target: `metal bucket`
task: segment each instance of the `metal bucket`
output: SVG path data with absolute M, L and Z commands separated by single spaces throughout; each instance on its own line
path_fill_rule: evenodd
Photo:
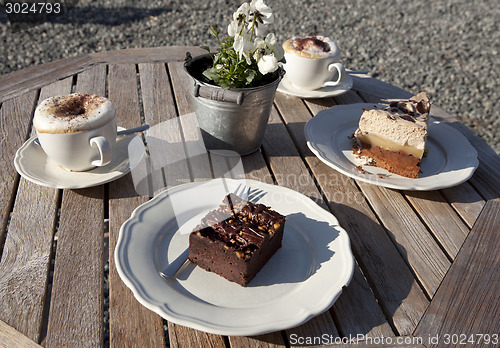
M 234 151 L 241 155 L 253 153 L 259 148 L 262 142 L 268 121 L 277 87 L 283 76 L 281 72 L 275 80 L 265 85 L 253 88 L 238 88 L 226 90 L 220 87 L 206 83 L 201 81 L 201 73 L 213 62 L 209 53 L 192 58 L 188 56 L 184 65 L 185 72 L 191 77 L 191 94 L 195 112 L 206 150 L 227 150 Z

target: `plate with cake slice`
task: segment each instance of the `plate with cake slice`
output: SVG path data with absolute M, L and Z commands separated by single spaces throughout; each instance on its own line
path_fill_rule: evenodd
M 316 204 L 313 200 L 291 189 L 250 180 L 216 179 L 211 181 L 185 184 L 168 189 L 137 208 L 121 227 L 114 257 L 118 273 L 140 303 L 169 321 L 214 334 L 245 336 L 263 334 L 297 326 L 330 308 L 353 276 L 354 260 L 348 235 L 333 215 Z M 178 258 L 188 248 L 192 262 L 181 268 L 175 278 L 165 279 L 158 274 Z M 232 194 L 241 185 L 260 192 L 257 202 L 246 202 Z M 199 224 L 190 231 L 179 229 L 179 223 L 199 219 Z
M 473 174 L 478 165 L 477 152 L 463 135 L 457 130 L 431 117 L 429 97 L 424 93 L 419 94 L 407 100 L 392 101 L 389 105 L 363 103 L 337 106 L 321 111 L 306 124 L 305 131 L 308 146 L 319 159 L 341 173 L 360 181 L 394 189 L 415 190 L 434 190 L 458 185 L 468 180 Z

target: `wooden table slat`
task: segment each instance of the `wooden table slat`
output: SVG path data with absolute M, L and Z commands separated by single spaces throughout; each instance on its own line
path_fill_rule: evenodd
M 415 273 L 421 283 L 428 294 L 432 297 L 451 264 L 437 243 L 420 220 L 418 216 L 407 203 L 402 195 L 397 191 L 392 190 L 365 183 L 357 182 L 363 191 L 399 252 Z
M 253 347 L 257 348 L 264 347 L 273 348 L 286 347 L 285 341 L 282 336 L 280 332 L 271 333 L 257 336 L 230 336 L 228 337 L 231 348 L 248 348 Z
M 373 78 L 366 75 L 358 75 L 356 76 L 352 76 L 353 80 L 353 89 L 358 92 L 358 94 L 362 95 L 365 100 L 367 95 L 375 96 L 379 99 L 404 99 L 413 96 L 413 94 L 396 86 L 390 84 L 382 81 L 378 79 Z
M 93 345 L 101 345 L 103 338 L 103 265 L 104 232 L 103 199 L 104 193 L 102 185 L 98 187 L 73 191 L 65 191 L 63 196 L 55 262 L 52 292 L 47 333 L 46 347 L 71 346 L 83 342 L 87 342 Z
M 447 254 L 454 260 L 469 231 L 467 227 L 456 214 L 452 207 L 447 203 L 442 195 L 437 191 L 430 191 L 426 192 L 418 191 L 409 191 L 404 194 L 418 214 L 429 228 L 442 247 L 446 250 Z
M 44 321 L 43 314 L 45 309 L 47 286 L 49 279 L 50 258 L 52 253 L 53 236 L 60 195 L 58 190 L 40 186 L 21 178 L 19 184 L 10 222 L 9 228 L 0 265 L 0 301 L 13 311 L 3 310 L 0 318 L 11 325 L 34 341 L 39 342 L 43 339 L 42 332 Z M 70 93 L 72 81 L 71 77 L 43 87 L 40 93 L 40 100 L 55 94 Z M 25 117 L 19 116 L 20 120 L 28 121 L 28 129 L 32 128 L 29 122 L 31 115 L 25 115 Z M 26 284 L 19 289 L 12 289 L 13 284 Z M 34 129 L 30 133 L 35 134 Z
M 477 346 L 491 346 L 483 339 L 478 345 L 479 334 L 498 335 L 500 331 L 500 293 L 498 287 L 500 280 L 500 256 L 498 252 L 500 248 L 500 199 L 488 201 L 481 213 L 438 291 L 415 332 L 416 336 L 426 337 L 440 335 L 440 345 L 444 344 L 445 335 L 459 335 L 455 337 L 460 340 L 464 337 L 474 339 Z
M 16 186 L 19 177 L 15 170 L 13 160 L 16 152 L 26 139 L 31 127 L 31 119 L 36 103 L 37 91 L 33 91 L 9 100 L 3 103 L 0 109 L 0 137 L 2 146 L 0 150 L 0 179 L 2 184 L 0 186 L 0 247 L 4 240 L 4 235 L 8 219 L 16 193 Z
M 43 347 L 27 337 L 23 334 L 7 324 L 0 319 L 0 347 L 7 347 L 30 348 L 40 348 Z
M 310 198 L 325 210 L 327 207 L 321 196 L 321 195 L 306 167 L 300 158 L 294 144 L 280 118 L 277 111 L 273 107 L 269 120 L 262 146 L 266 157 L 278 185 L 291 188 Z M 325 315 L 314 317 L 294 330 L 324 330 L 328 326 L 328 332 L 338 332 L 329 312 L 324 314 Z
M 145 138 L 149 151 L 149 164 L 151 168 L 151 180 L 154 192 L 160 192 L 167 186 L 171 187 L 190 181 L 190 176 L 186 152 L 183 143 L 183 137 L 181 133 L 181 127 L 177 115 L 174 99 L 165 64 L 157 63 L 153 64 L 139 64 L 140 79 L 144 111 L 145 122 L 153 126 L 145 132 Z
M 0 302 L 6 307 L 1 311 L 0 318 L 36 342 L 40 341 L 42 332 L 43 318 L 51 257 L 54 228 L 57 215 L 59 192 L 56 190 L 38 186 L 21 178 L 15 205 L 12 215 L 0 265 Z M 16 288 L 20 284 L 24 284 L 20 289 Z M 39 233 L 32 233 L 35 229 Z
M 199 142 L 200 136 L 194 114 L 194 110 L 190 95 L 190 91 L 188 87 L 191 82 L 184 71 L 182 62 L 170 62 L 168 65 L 171 81 L 173 86 L 178 113 L 179 121 L 181 125 L 183 137 L 185 144 L 185 149 L 192 178 L 195 182 L 212 179 L 212 173 L 210 169 L 210 161 L 207 153 L 201 147 Z
M 479 194 L 468 182 L 467 182 L 451 188 L 442 189 L 441 192 L 446 199 L 464 221 L 469 228 L 471 228 L 478 217 L 484 206 L 485 202 Z
M 124 177 L 109 184 L 109 264 L 110 302 L 109 306 L 110 346 L 116 347 L 139 346 L 143 347 L 152 346 L 157 347 L 165 345 L 165 337 L 163 329 L 163 320 L 158 315 L 141 305 L 120 278 L 117 272 L 114 259 L 114 253 L 121 225 L 131 216 L 133 210 L 148 200 L 147 196 L 138 196 L 132 175 L 128 174 Z M 128 129 L 141 123 L 141 116 L 139 106 L 139 99 L 136 76 L 136 68 L 134 64 L 114 64 L 109 66 L 109 97 L 116 107 L 119 125 Z M 147 108 L 149 108 L 150 101 L 146 100 Z
M 308 337 L 311 338 L 322 338 L 322 335 L 327 334 L 329 338 L 339 337 L 339 334 L 335 326 L 335 324 L 331 316 L 327 311 L 317 316 L 303 324 L 299 326 L 285 330 L 287 339 L 288 339 L 289 343 L 295 347 L 305 347 L 309 344 L 305 343 L 295 342 L 297 338 L 301 337 L 304 338 Z M 316 342 L 315 345 L 319 345 Z
M 103 341 L 103 303 L 104 241 L 104 190 L 103 185 L 91 188 L 71 191 L 66 189 L 63 195 L 54 270 L 54 274 L 47 332 L 47 346 L 75 345 L 82 341 L 94 345 L 101 345 Z M 75 91 L 89 93 L 105 95 L 106 77 L 105 66 L 100 65 L 85 71 L 79 75 Z
M 209 157 L 207 153 L 199 152 L 197 141 L 196 126 L 193 122 L 192 118 L 184 116 L 192 112 L 192 105 L 188 98 L 188 94 L 186 80 L 187 77 L 181 69 L 182 63 L 169 63 L 168 67 L 174 92 L 175 100 L 177 106 L 183 137 L 186 142 L 192 142 L 185 146 L 185 154 L 191 173 L 191 179 L 195 181 L 202 181 L 212 179 L 212 171 Z M 169 331 L 170 345 L 174 347 L 207 346 L 221 347 L 225 346 L 225 340 L 222 336 L 207 333 L 169 322 L 168 327 Z
M 367 281 L 358 265 L 356 263 L 353 278 L 350 284 L 346 287 L 331 309 L 336 320 L 337 325 L 341 331 L 344 337 L 355 337 L 358 335 L 363 335 L 369 337 L 387 337 L 394 336 L 395 334 L 380 308 L 372 291 Z
M 186 47 L 184 46 L 165 46 L 161 47 L 132 48 L 110 51 L 106 51 L 97 53 L 93 53 L 89 55 L 96 63 L 121 64 L 130 64 L 151 63 L 173 61 L 180 61 L 184 60 L 186 56 L 186 52 L 190 52 L 193 57 L 200 54 L 206 53 L 206 51 L 197 46 Z

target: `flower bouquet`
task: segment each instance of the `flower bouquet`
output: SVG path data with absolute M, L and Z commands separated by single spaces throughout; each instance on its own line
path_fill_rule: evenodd
M 196 57 L 188 55 L 184 65 L 185 70 L 191 79 L 192 102 L 206 150 L 230 150 L 244 156 L 258 150 L 263 140 L 277 87 L 283 77 L 284 69 L 280 66 L 284 60 L 284 53 L 282 47 L 276 45 L 276 38 L 274 34 L 266 34 L 266 28 L 274 19 L 271 9 L 261 0 L 253 0 L 248 3 L 243 3 L 233 15 L 233 19 L 228 27 L 228 38 L 221 39 L 219 31 L 213 26 L 209 27 L 210 33 L 215 36 L 221 46 L 213 54 L 208 47 L 203 47 L 209 52 Z
M 274 16 L 270 7 L 265 4 L 263 0 L 252 0 L 250 3 L 246 2 L 241 5 L 233 15 L 233 19 L 228 26 L 228 37 L 221 40 L 220 33 L 215 26 L 210 26 L 209 31 L 217 40 L 220 46 L 215 53 L 211 53 L 207 46 L 203 46 L 211 55 L 213 64 L 202 73 L 206 81 L 226 89 L 233 88 L 242 88 L 259 86 L 270 82 L 276 79 L 280 73 L 280 66 L 284 59 L 284 52 L 281 46 L 276 44 L 276 36 L 272 33 L 268 33 L 265 37 L 267 26 L 274 22 Z

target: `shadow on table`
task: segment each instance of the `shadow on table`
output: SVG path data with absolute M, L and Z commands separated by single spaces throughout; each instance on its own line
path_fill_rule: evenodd
M 325 263 L 331 260 L 335 253 L 331 244 L 339 235 L 339 231 L 328 222 L 319 221 L 308 217 L 302 213 L 294 213 L 286 216 L 286 220 L 282 246 L 252 281 L 246 287 L 253 287 L 268 286 L 276 284 L 281 284 L 300 283 L 306 281 L 310 277 L 318 272 Z
M 410 321 L 415 320 L 416 312 L 420 310 L 419 304 L 413 304 L 407 299 L 413 287 L 418 287 L 410 267 L 406 251 L 404 247 L 396 242 L 394 234 L 363 213 L 339 202 L 329 202 L 333 213 L 339 220 L 340 224 L 347 232 L 350 238 L 353 253 L 357 262 L 353 279 L 350 284 L 346 287 L 333 308 L 344 335 L 366 335 L 377 336 L 386 335 L 396 328 L 399 335 L 406 335 L 412 332 L 401 332 L 402 328 L 411 326 Z M 419 289 L 412 292 L 422 291 Z M 400 324 L 394 323 L 404 321 Z

